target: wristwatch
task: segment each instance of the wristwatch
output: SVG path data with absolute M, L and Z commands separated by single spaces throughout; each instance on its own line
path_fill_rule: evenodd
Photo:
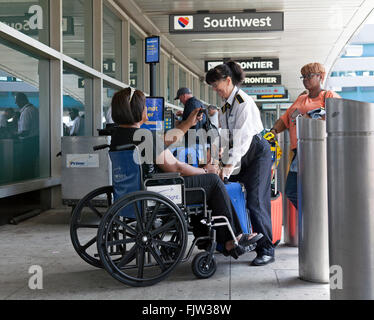
M 206 175 L 208 172 L 208 171 L 204 166 L 203 169 L 205 172 Z
M 276 134 L 278 134 L 278 132 L 274 127 L 270 129 L 270 133 L 272 131 L 275 131 Z

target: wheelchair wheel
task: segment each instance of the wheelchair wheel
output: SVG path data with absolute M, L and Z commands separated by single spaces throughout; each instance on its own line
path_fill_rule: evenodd
M 138 191 L 125 196 L 113 205 L 104 216 L 99 228 L 97 245 L 99 254 L 104 267 L 112 277 L 123 283 L 132 286 L 149 286 L 165 279 L 178 264 L 184 256 L 188 240 L 187 233 L 187 223 L 179 207 L 167 198 L 157 193 L 142 191 Z M 111 254 L 110 248 L 116 245 L 123 245 L 123 250 L 115 255 Z M 131 210 L 135 213 L 135 220 L 123 214 Z M 121 239 L 113 240 L 110 236 L 114 233 L 122 235 Z
M 74 248 L 80 257 L 85 261 L 95 267 L 102 268 L 102 265 L 98 255 L 96 243 L 97 233 L 101 220 L 105 213 L 111 205 L 113 201 L 113 186 L 106 186 L 94 190 L 88 194 L 78 202 L 77 206 L 74 208 L 71 219 L 70 232 L 71 240 Z
M 217 269 L 216 261 L 214 257 L 213 256 L 209 264 L 207 263 L 209 255 L 210 255 L 209 252 L 199 252 L 194 258 L 192 262 L 192 269 L 193 273 L 197 278 L 201 279 L 205 279 L 209 278 L 214 275 Z

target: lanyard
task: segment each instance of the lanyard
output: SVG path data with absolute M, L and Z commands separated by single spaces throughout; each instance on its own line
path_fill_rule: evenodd
M 229 114 L 227 116 L 227 112 L 225 116 L 226 120 L 227 129 L 229 129 L 229 131 L 230 131 L 228 123 L 228 119 L 231 115 L 233 107 L 234 107 L 235 99 L 235 98 L 239 91 L 239 89 L 238 89 L 235 94 L 234 97 L 232 104 L 229 110 Z
M 226 112 L 226 116 L 225 114 L 227 128 L 229 131 L 229 148 L 232 149 L 233 147 L 233 135 L 229 127 L 229 125 L 228 120 L 231 115 L 233 107 L 234 107 L 235 99 L 239 91 L 239 89 L 238 89 L 235 94 L 234 97 L 232 104 L 229 110 L 229 112 Z

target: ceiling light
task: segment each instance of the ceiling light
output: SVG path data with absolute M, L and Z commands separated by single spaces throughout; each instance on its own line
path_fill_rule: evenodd
M 281 40 L 281 38 L 279 37 L 250 37 L 248 38 L 208 38 L 202 39 L 204 38 L 198 39 L 193 39 L 189 41 L 192 42 L 205 42 L 224 41 L 241 41 L 245 40 L 245 41 L 272 40 Z
M 277 53 L 280 51 L 276 50 L 248 50 L 244 51 L 226 51 L 206 52 L 202 52 L 202 54 L 241 54 L 258 53 Z

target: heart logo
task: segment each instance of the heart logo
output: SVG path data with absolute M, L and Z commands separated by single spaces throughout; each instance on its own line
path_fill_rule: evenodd
M 189 21 L 189 18 L 187 17 L 180 17 L 178 20 L 179 25 L 184 28 L 188 25 Z

